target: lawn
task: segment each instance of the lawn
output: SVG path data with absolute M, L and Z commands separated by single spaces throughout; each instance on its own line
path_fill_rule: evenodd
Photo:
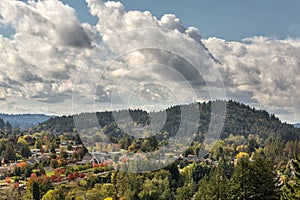
M 46 176 L 50 177 L 50 176 L 55 174 L 54 171 L 55 170 L 49 170 L 51 171 L 46 171 Z

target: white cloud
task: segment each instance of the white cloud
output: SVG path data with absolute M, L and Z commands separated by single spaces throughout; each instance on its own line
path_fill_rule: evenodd
M 10 26 L 15 29 L 15 33 L 12 38 L 6 38 L 0 35 L 0 58 L 2 62 L 0 64 L 0 78 L 3 89 L 0 93 L 7 98 L 12 98 L 16 97 L 25 99 L 32 98 L 42 101 L 59 102 L 63 102 L 66 97 L 71 97 L 72 86 L 72 78 L 77 73 L 76 64 L 78 55 L 83 54 L 85 50 L 79 47 L 87 48 L 91 46 L 91 40 L 89 36 L 90 31 L 88 25 L 81 25 L 76 16 L 74 9 L 65 5 L 58 1 L 45 1 L 24 3 L 20 1 L 9 1 L 5 0 L 0 2 L 0 13 L 1 19 L 0 23 L 5 26 Z M 61 98 L 57 98 L 55 93 L 64 93 Z
M 229 42 L 216 38 L 209 38 L 204 42 L 212 54 L 224 64 L 222 69 L 223 73 L 226 78 L 227 86 L 230 92 L 234 94 L 246 92 L 250 92 L 253 102 L 259 103 L 261 107 L 276 112 L 276 109 L 282 108 L 288 111 L 294 110 L 293 113 L 297 113 L 297 118 L 287 120 L 291 121 L 295 121 L 299 119 L 300 108 L 300 104 L 299 100 L 300 92 L 298 89 L 300 85 L 300 63 L 299 59 L 300 51 L 300 41 L 289 39 L 281 40 L 263 37 L 254 37 L 245 39 L 241 42 Z M 279 113 L 278 115 L 287 119 L 288 116 Z
M 191 81 L 199 87 L 195 90 L 203 89 L 203 79 L 212 83 L 217 82 L 216 64 L 204 47 L 201 41 L 201 37 L 198 30 L 193 27 L 185 27 L 180 20 L 173 15 L 167 14 L 158 19 L 147 12 L 132 11 L 126 12 L 122 4 L 114 2 L 103 2 L 96 0 L 87 0 L 91 13 L 99 18 L 96 28 L 100 33 L 104 43 L 109 49 L 117 57 L 117 61 L 108 66 L 103 72 L 100 92 L 103 91 L 117 99 L 117 102 L 126 104 L 130 95 L 134 91 L 141 91 L 149 83 L 156 84 L 158 88 L 162 83 L 173 89 L 178 91 L 177 96 L 169 101 L 174 104 L 179 102 L 184 103 L 199 99 L 200 94 L 195 95 L 194 90 L 188 87 L 185 83 Z M 144 97 L 140 97 L 140 101 L 146 98 L 150 101 L 156 101 L 163 96 L 156 92 L 152 93 L 147 93 L 143 92 Z M 180 79 L 176 74 L 176 72 L 180 74 Z M 104 66 L 98 67 L 104 69 Z M 165 96 L 171 96 L 171 93 Z M 105 95 L 104 99 L 108 98 Z
M 228 42 L 218 38 L 210 38 L 206 40 L 202 40 L 198 29 L 194 27 L 186 27 L 175 15 L 167 14 L 158 19 L 149 12 L 127 11 L 120 2 L 103 2 L 99 0 L 86 0 L 91 13 L 100 19 L 95 27 L 87 23 L 81 24 L 77 18 L 75 10 L 57 0 L 42 1 L 25 3 L 20 1 L 0 0 L 0 26 L 9 26 L 15 29 L 15 33 L 10 39 L 0 35 L 0 103 L 6 112 L 48 112 L 62 114 L 72 111 L 71 102 L 72 93 L 75 88 L 75 111 L 85 111 L 93 109 L 94 99 L 97 103 L 96 107 L 105 110 L 110 107 L 111 98 L 120 105 L 134 103 L 139 104 L 146 99 L 151 100 L 142 107 L 160 107 L 154 104 L 184 103 L 198 99 L 209 99 L 209 91 L 213 98 L 223 98 L 222 87 L 217 67 L 221 70 L 224 82 L 230 97 L 248 103 L 259 104 L 264 108 L 275 111 L 282 108 L 292 114 L 288 116 L 299 116 L 299 92 L 297 88 L 300 84 L 299 75 L 300 71 L 299 56 L 300 42 L 292 39 L 280 40 L 258 37 L 249 38 L 241 42 Z M 282 115 L 286 119 L 292 122 L 292 119 Z M 133 102 L 129 103 L 127 98 L 131 98 Z M 207 91 L 206 85 L 212 90 Z

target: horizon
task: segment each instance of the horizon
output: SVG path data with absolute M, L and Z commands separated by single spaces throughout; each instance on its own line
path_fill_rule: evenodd
M 148 115 L 151 112 L 157 113 L 158 112 L 164 111 L 176 106 L 189 105 L 194 103 L 188 103 L 190 104 L 185 104 L 171 105 L 161 110 L 155 110 L 151 111 L 147 110 L 144 110 L 140 108 L 132 108 L 116 110 L 109 110 L 97 111 L 87 112 L 75 113 L 67 114 L 55 115 L 44 113 L 0 113 L 0 115 L 10 115 L 14 116 L 21 115 L 43 115 L 49 117 L 57 117 L 70 116 L 72 117 L 76 115 L 86 114 L 95 113 L 114 112 L 126 111 L 127 110 L 136 111 L 138 110 L 146 112 L 147 112 Z M 230 99 L 232 100 L 216 100 L 219 101 L 225 101 L 226 103 L 231 102 L 241 104 L 245 106 L 249 106 L 250 109 L 255 109 L 255 111 L 266 111 L 270 116 L 273 115 L 277 118 L 278 118 L 281 123 L 286 123 L 291 125 L 295 125 L 300 124 L 300 122 L 291 123 L 289 122 L 284 121 L 274 113 L 271 113 L 264 109 L 257 109 L 257 108 L 247 104 L 242 103 L 244 102 L 240 102 Z M 204 102 L 193 102 L 196 103 L 208 103 L 211 101 L 206 101 Z

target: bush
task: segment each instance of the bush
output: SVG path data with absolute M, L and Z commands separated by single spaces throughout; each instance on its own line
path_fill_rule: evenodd
M 84 173 L 80 173 L 79 176 L 80 178 L 84 178 L 85 176 L 85 174 Z
M 104 172 L 104 168 L 102 167 L 97 167 L 95 168 L 94 169 L 94 173 L 100 173 Z

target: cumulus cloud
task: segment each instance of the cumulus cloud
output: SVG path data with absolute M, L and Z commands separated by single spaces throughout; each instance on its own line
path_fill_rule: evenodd
M 185 86 L 181 82 L 189 81 L 203 84 L 203 78 L 193 65 L 208 73 L 210 65 L 214 65 L 203 46 L 199 32 L 195 27 L 185 27 L 176 16 L 168 14 L 159 19 L 146 12 L 132 11 L 126 12 L 122 4 L 115 2 L 106 2 L 87 0 L 88 5 L 92 14 L 99 17 L 99 21 L 95 27 L 88 24 L 81 24 L 77 18 L 75 10 L 59 1 L 30 1 L 26 3 L 19 1 L 11 1 L 5 0 L 0 2 L 0 25 L 12 27 L 16 32 L 10 39 L 0 35 L 1 50 L 0 55 L 1 61 L 0 68 L 1 99 L 17 98 L 48 103 L 61 103 L 70 98 L 75 88 L 75 97 L 80 100 L 80 104 L 88 104 L 95 100 L 102 102 L 110 103 L 112 96 L 120 103 L 125 101 L 131 91 L 143 87 L 150 82 L 160 83 L 163 81 L 167 84 L 176 86 L 184 91 L 182 96 L 178 95 L 182 102 L 192 101 L 192 94 L 187 95 Z M 153 101 L 162 96 L 157 92 L 151 92 Z M 97 35 L 101 36 L 102 45 L 98 43 Z M 121 85 L 119 79 L 125 83 Z M 178 77 L 178 73 L 184 75 Z
M 283 116 L 292 112 L 298 115 L 294 120 L 291 116 L 288 121 L 296 121 L 299 116 L 300 104 L 299 99 L 300 91 L 299 93 L 300 80 L 299 76 L 300 72 L 300 63 L 299 59 L 300 51 L 300 41 L 291 39 L 281 40 L 263 37 L 245 38 L 242 42 L 230 42 L 217 38 L 210 38 L 204 41 L 210 52 L 219 60 L 223 63 L 222 68 L 222 73 L 225 78 L 227 88 L 229 92 L 228 95 L 234 96 L 247 92 L 249 101 L 254 105 L 260 104 L 261 107 L 274 112 L 285 119 L 289 116 Z M 285 108 L 285 112 L 277 112 Z
M 50 1 L 36 2 L 32 1 L 27 4 L 20 1 L 9 1 L 5 0 L 0 3 L 1 15 L 1 23 L 5 25 L 11 25 L 16 31 L 15 39 L 27 39 L 27 37 L 41 38 L 51 44 L 57 45 L 58 44 L 67 46 L 82 47 L 86 47 L 91 45 L 91 41 L 87 33 L 77 19 L 75 10 L 63 4 L 59 1 Z
M 197 100 L 219 99 L 225 96 L 222 89 L 223 80 L 229 97 L 280 113 L 299 113 L 298 91 L 300 66 L 298 59 L 300 42 L 292 39 L 280 40 L 258 37 L 248 38 L 241 42 L 230 42 L 217 38 L 202 39 L 199 30 L 194 27 L 186 27 L 174 14 L 165 14 L 160 19 L 154 16 L 150 12 L 126 11 L 124 7 L 120 2 L 93 0 L 86 0 L 90 13 L 99 19 L 95 26 L 87 23 L 80 23 L 74 9 L 57 0 L 49 1 L 30 1 L 26 3 L 21 1 L 4 0 L 0 2 L 0 26 L 6 26 L 14 29 L 14 34 L 8 38 L 0 35 L 0 103 L 6 112 L 28 111 L 43 112 L 48 109 L 52 113 L 63 114 L 70 113 L 72 97 L 75 102 L 74 108 L 76 112 L 90 111 L 95 108 L 103 110 L 111 108 L 111 102 L 116 104 L 114 108 L 118 109 L 133 104 L 152 109 L 156 106 L 191 102 Z M 41 107 L 34 108 L 36 104 Z
M 33 1 L 26 3 L 19 1 L 9 1 L 5 0 L 0 2 L 0 24 L 3 26 L 8 26 L 15 29 L 15 34 L 10 38 L 6 38 L 0 35 L 0 47 L 1 45 L 0 56 L 1 61 L 0 68 L 0 76 L 1 96 L 8 98 L 12 98 L 16 97 L 26 99 L 32 98 L 37 100 L 49 102 L 62 102 L 67 98 L 71 97 L 73 77 L 76 73 L 76 61 L 76 57 L 84 53 L 84 49 L 90 48 L 92 44 L 90 26 L 80 24 L 78 20 L 74 9 L 63 4 L 59 1 L 45 1 L 35 2 Z M 57 96 L 57 92 L 61 94 Z
M 221 87 L 219 73 L 218 75 L 217 64 L 205 47 L 201 40 L 200 32 L 194 27 L 185 27 L 181 21 L 175 15 L 167 14 L 158 19 L 149 12 L 130 11 L 126 12 L 122 4 L 118 2 L 104 2 L 96 0 L 87 0 L 88 5 L 91 13 L 99 18 L 96 28 L 101 35 L 104 44 L 114 53 L 117 58 L 118 62 L 113 62 L 104 72 L 102 79 L 109 80 L 111 76 L 115 78 L 103 87 L 103 90 L 110 94 L 114 95 L 113 98 L 117 98 L 119 103 L 119 97 L 126 103 L 131 93 L 130 89 L 137 91 L 145 91 L 138 88 L 143 88 L 149 83 L 156 84 L 158 88 L 152 93 L 143 92 L 144 97 L 139 100 L 147 99 L 155 101 L 162 100 L 162 92 L 157 92 L 161 84 L 167 85 L 170 90 L 163 90 L 170 93 L 165 96 L 173 96 L 169 104 L 182 103 L 191 102 L 204 97 L 201 91 L 207 91 L 207 86 Z M 170 88 L 178 92 L 175 98 Z M 217 93 L 211 90 L 212 95 Z M 150 97 L 146 95 L 153 95 Z

